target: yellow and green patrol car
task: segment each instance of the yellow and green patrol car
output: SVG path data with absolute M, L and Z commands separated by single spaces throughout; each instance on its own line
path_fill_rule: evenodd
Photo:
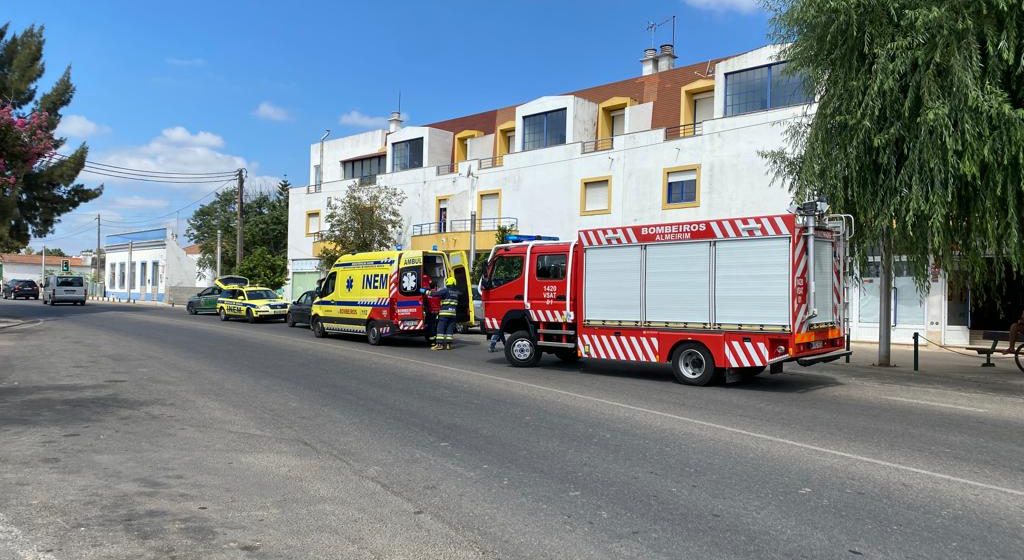
M 222 283 L 219 279 L 215 282 L 222 290 L 217 301 L 217 313 L 222 321 L 226 321 L 233 317 L 244 318 L 250 323 L 265 319 L 286 319 L 289 305 L 288 301 L 280 297 L 272 289 L 255 286 L 251 286 L 246 278 L 238 276 L 232 276 L 229 283 Z

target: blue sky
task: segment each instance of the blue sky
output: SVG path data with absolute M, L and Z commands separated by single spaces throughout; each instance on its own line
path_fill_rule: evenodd
M 102 2 L 14 0 L 6 3 L 4 16 L 17 31 L 32 23 L 46 25 L 44 89 L 71 63 L 77 94 L 60 129 L 73 147 L 84 140 L 91 148 L 89 160 L 150 170 L 210 172 L 246 166 L 252 184 L 271 184 L 285 175 L 297 186 L 307 182 L 308 147 L 329 127 L 335 137 L 371 128 L 395 108 L 399 89 L 410 124 L 431 122 L 639 75 L 641 51 L 652 41 L 645 24 L 677 15 L 676 46 L 680 64 L 741 52 L 767 43 L 767 15 L 756 8 L 756 0 L 662 0 L 551 2 L 334 2 L 206 1 L 145 2 L 111 1 Z M 46 243 L 75 251 L 95 245 L 95 213 L 103 213 L 104 235 L 136 227 L 175 225 L 174 212 L 222 185 L 136 184 L 107 180 L 104 196 L 68 215 Z M 668 24 L 656 32 L 655 43 L 669 42 L 672 30 Z M 180 210 L 181 231 L 194 206 Z M 83 176 L 83 183 L 96 184 L 103 178 Z

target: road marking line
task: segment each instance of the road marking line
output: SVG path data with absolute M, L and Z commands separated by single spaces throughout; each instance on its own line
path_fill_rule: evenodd
M 624 409 L 672 419 L 683 422 L 780 444 L 893 469 L 994 491 L 1024 498 L 1024 491 L 986 483 L 874 458 L 752 431 L 744 429 L 632 405 L 537 384 L 445 365 L 433 362 L 356 348 L 340 346 L 336 349 L 364 354 L 380 358 L 401 361 L 420 366 L 427 366 L 549 392 Z M 290 342 L 301 342 L 323 349 L 332 349 L 320 340 L 305 340 L 290 336 L 283 336 L 237 329 L 234 331 L 257 338 L 268 337 L 276 338 Z M 196 324 L 199 326 L 224 331 L 218 327 Z
M 949 408 L 978 412 L 987 412 L 989 410 L 970 407 L 927 401 L 895 397 L 886 397 L 884 396 L 880 398 L 889 400 L 926 405 Z

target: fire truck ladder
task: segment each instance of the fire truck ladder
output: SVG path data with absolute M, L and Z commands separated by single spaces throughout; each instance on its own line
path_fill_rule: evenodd
M 827 226 L 836 233 L 840 241 L 839 258 L 842 267 L 841 276 L 843 295 L 843 304 L 840 310 L 842 315 L 841 322 L 846 339 L 848 350 L 849 346 L 851 322 L 850 317 L 850 291 L 852 284 L 852 257 L 848 252 L 849 241 L 855 234 L 855 224 L 853 216 L 848 214 L 827 215 L 825 221 Z M 849 356 L 845 360 L 849 362 Z

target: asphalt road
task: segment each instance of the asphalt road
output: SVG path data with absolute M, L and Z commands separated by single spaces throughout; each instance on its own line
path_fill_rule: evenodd
M 19 317 L 25 324 L 0 323 L 0 559 L 101 558 L 885 558 L 1024 558 L 1024 400 L 1019 392 L 863 372 L 838 363 L 726 386 L 698 388 L 674 384 L 666 368 L 608 364 L 560 365 L 554 358 L 531 370 L 508 368 L 500 354 L 488 354 L 481 336 L 464 336 L 453 352 L 430 352 L 414 340 L 372 348 L 359 338 L 314 339 L 308 330 L 273 324 L 222 323 L 214 316 L 190 317 L 180 309 L 108 304 L 50 308 L 35 302 L 0 302 L 0 317 Z

